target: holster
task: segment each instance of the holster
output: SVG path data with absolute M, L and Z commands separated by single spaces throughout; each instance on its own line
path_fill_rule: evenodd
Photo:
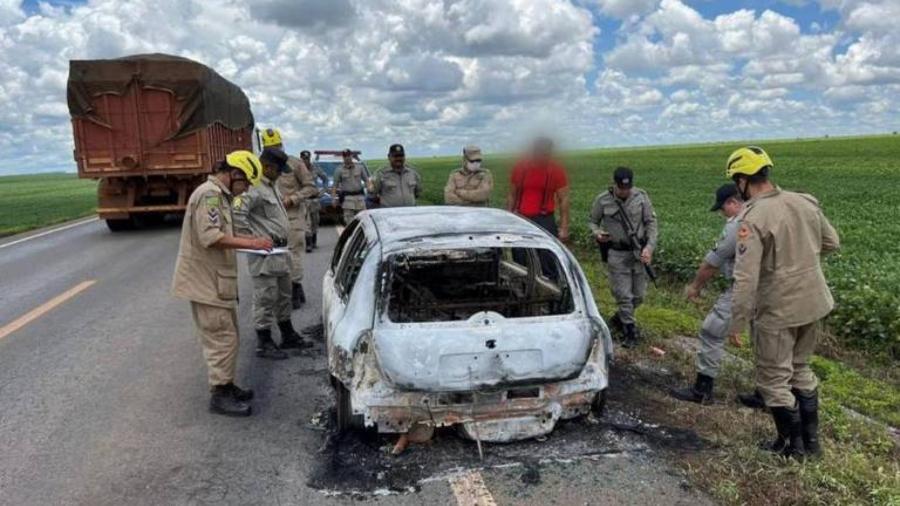
M 610 242 L 599 242 L 598 240 L 597 244 L 601 257 L 601 261 L 604 263 L 608 263 L 609 252 L 611 247 Z

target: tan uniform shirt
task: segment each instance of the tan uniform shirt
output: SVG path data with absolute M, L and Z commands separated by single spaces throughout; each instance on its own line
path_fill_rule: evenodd
M 199 186 L 190 196 L 183 222 L 179 250 L 171 290 L 172 295 L 180 298 L 204 304 L 228 308 L 234 308 L 237 296 L 237 267 L 234 250 L 213 248 L 212 245 L 227 235 L 233 235 L 233 224 L 230 192 L 215 176 L 209 176 L 208 180 Z
M 619 215 L 619 208 L 616 202 L 617 198 L 611 189 L 596 197 L 592 207 L 589 223 L 592 232 L 596 235 L 603 231 L 609 233 L 612 248 L 622 250 L 631 249 L 630 241 L 623 221 Z M 631 193 L 626 201 L 621 203 L 631 224 L 635 228 L 638 238 L 644 240 L 652 251 L 656 251 L 658 232 L 656 215 L 649 197 L 645 191 L 633 186 Z
M 839 249 L 839 239 L 835 230 L 822 212 L 816 199 L 809 195 L 785 191 L 777 189 L 755 197 L 747 202 L 741 215 L 734 272 L 733 317 L 729 334 L 737 333 L 744 329 L 751 320 L 756 324 L 769 329 L 784 329 L 812 323 L 826 316 L 833 308 L 834 303 L 821 267 L 820 253 Z
M 421 194 L 422 189 L 421 178 L 416 170 L 408 166 L 404 166 L 402 170 L 398 171 L 389 166 L 379 169 L 374 181 L 375 194 L 379 197 L 381 206 L 390 207 L 415 206 L 416 200 Z
M 290 205 L 285 208 L 292 228 L 297 230 L 308 231 L 308 199 L 312 196 L 318 196 L 318 190 L 315 185 L 312 175 L 300 158 L 289 157 L 288 164 L 291 169 L 290 173 L 282 174 L 277 181 L 278 188 L 283 198 L 289 199 Z
M 352 210 L 366 210 L 365 195 L 363 194 L 364 186 L 364 173 L 360 164 L 355 163 L 350 167 L 343 164 L 335 170 L 334 179 L 334 184 L 339 198 L 342 191 L 344 194 L 343 202 L 340 204 L 343 209 Z M 349 195 L 346 193 L 360 193 L 357 195 Z
M 452 172 L 444 189 L 444 199 L 446 204 L 452 205 L 475 206 L 488 206 L 493 188 L 493 180 L 491 172 L 485 169 L 474 171 L 469 171 L 464 168 L 459 168 Z
M 248 191 L 233 200 L 233 211 L 235 227 L 242 234 L 260 237 L 268 237 L 272 239 L 276 247 L 285 247 L 288 243 L 288 235 L 290 223 L 285 209 L 282 202 L 282 195 L 276 186 L 263 175 L 258 185 L 250 187 Z M 249 255 L 248 264 L 251 275 L 255 276 L 264 275 L 279 276 L 290 272 L 289 255 L 281 254 L 266 255 Z

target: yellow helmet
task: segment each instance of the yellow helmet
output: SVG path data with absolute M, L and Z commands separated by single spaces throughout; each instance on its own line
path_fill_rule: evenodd
M 764 150 L 755 146 L 748 146 L 736 150 L 729 156 L 726 168 L 726 176 L 730 179 L 738 174 L 749 175 L 754 175 L 763 168 L 773 166 L 773 162 Z
M 250 151 L 239 150 L 229 153 L 226 157 L 226 163 L 230 166 L 240 170 L 245 174 L 251 185 L 256 186 L 260 181 L 262 173 L 262 165 L 258 157 Z
M 282 144 L 282 139 L 279 130 L 271 128 L 268 128 L 262 131 L 262 139 L 263 147 L 270 147 L 280 145 Z

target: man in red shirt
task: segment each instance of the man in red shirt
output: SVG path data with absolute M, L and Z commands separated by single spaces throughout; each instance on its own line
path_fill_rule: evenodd
M 535 140 L 530 155 L 518 161 L 512 170 L 507 205 L 508 210 L 523 216 L 537 224 L 562 241 L 567 241 L 569 237 L 569 225 L 570 207 L 568 177 L 565 170 L 559 162 L 553 158 L 553 141 L 543 137 Z M 560 219 L 558 228 L 554 211 L 559 208 Z

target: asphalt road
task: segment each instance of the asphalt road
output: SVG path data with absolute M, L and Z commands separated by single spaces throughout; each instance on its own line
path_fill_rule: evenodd
M 240 322 L 243 337 L 237 383 L 255 389 L 254 415 L 246 419 L 225 418 L 207 413 L 208 393 L 200 347 L 193 334 L 188 304 L 168 294 L 178 243 L 178 227 L 111 234 L 102 222 L 93 221 L 30 239 L 14 237 L 0 241 L 0 505 L 57 504 L 473 504 L 710 504 L 665 461 L 657 437 L 627 415 L 627 406 L 617 406 L 601 421 L 580 420 L 566 424 L 545 440 L 485 447 L 485 460 L 480 462 L 475 445 L 444 430 L 430 444 L 414 446 L 397 458 L 388 454 L 393 439 L 362 434 L 336 439 L 329 430 L 330 395 L 322 350 L 277 363 L 255 359 L 250 314 L 250 283 L 242 263 Z M 294 315 L 295 327 L 313 329 L 319 322 L 321 280 L 337 235 L 333 228 L 320 231 L 320 248 L 306 259 L 308 304 Z

